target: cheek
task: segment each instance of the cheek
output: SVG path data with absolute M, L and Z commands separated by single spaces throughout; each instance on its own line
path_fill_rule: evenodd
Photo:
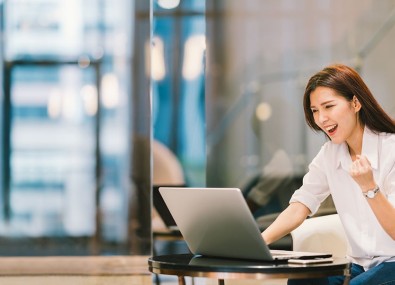
M 343 116 L 348 118 L 349 119 L 354 119 L 356 118 L 356 114 L 352 108 L 344 108 L 342 109 L 340 114 L 343 114 Z
M 314 121 L 317 125 L 319 125 L 319 121 L 318 118 L 319 118 L 317 113 L 313 113 L 312 117 Z
M 342 104 L 337 105 L 339 106 L 334 107 L 332 111 L 332 115 L 338 117 L 349 117 L 347 116 L 351 115 L 352 111 L 349 107 L 348 105 Z
M 355 113 L 354 112 L 349 110 L 350 109 L 344 109 L 339 115 L 339 121 L 340 121 L 347 125 L 352 126 L 357 122 L 357 118 Z

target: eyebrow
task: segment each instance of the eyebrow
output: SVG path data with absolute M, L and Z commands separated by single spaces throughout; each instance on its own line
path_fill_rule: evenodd
M 329 101 L 325 101 L 320 104 L 321 106 L 331 103 L 332 103 L 336 100 L 327 100 Z M 311 105 L 310 104 L 310 108 L 315 108 L 315 106 Z

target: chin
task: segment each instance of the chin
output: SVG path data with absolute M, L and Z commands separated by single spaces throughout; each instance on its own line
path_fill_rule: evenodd
M 333 143 L 336 144 L 342 144 L 345 140 L 337 138 L 330 138 Z

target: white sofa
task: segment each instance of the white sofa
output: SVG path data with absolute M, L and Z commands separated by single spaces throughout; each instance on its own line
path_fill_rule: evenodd
M 338 214 L 328 215 L 310 218 L 304 221 L 302 225 L 295 229 L 291 234 L 293 242 L 293 250 L 298 251 L 330 252 L 336 257 L 345 257 L 347 252 L 348 244 L 344 230 Z

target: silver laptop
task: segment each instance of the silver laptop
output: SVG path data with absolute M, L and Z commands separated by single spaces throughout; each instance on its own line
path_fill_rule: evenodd
M 298 258 L 302 259 L 331 257 L 332 255 L 328 253 L 299 252 L 280 250 L 270 250 L 265 242 L 240 190 L 236 188 L 204 188 L 170 187 L 160 187 L 159 191 L 163 198 L 190 250 L 193 254 L 206 256 L 258 260 L 268 261 L 293 259 Z

